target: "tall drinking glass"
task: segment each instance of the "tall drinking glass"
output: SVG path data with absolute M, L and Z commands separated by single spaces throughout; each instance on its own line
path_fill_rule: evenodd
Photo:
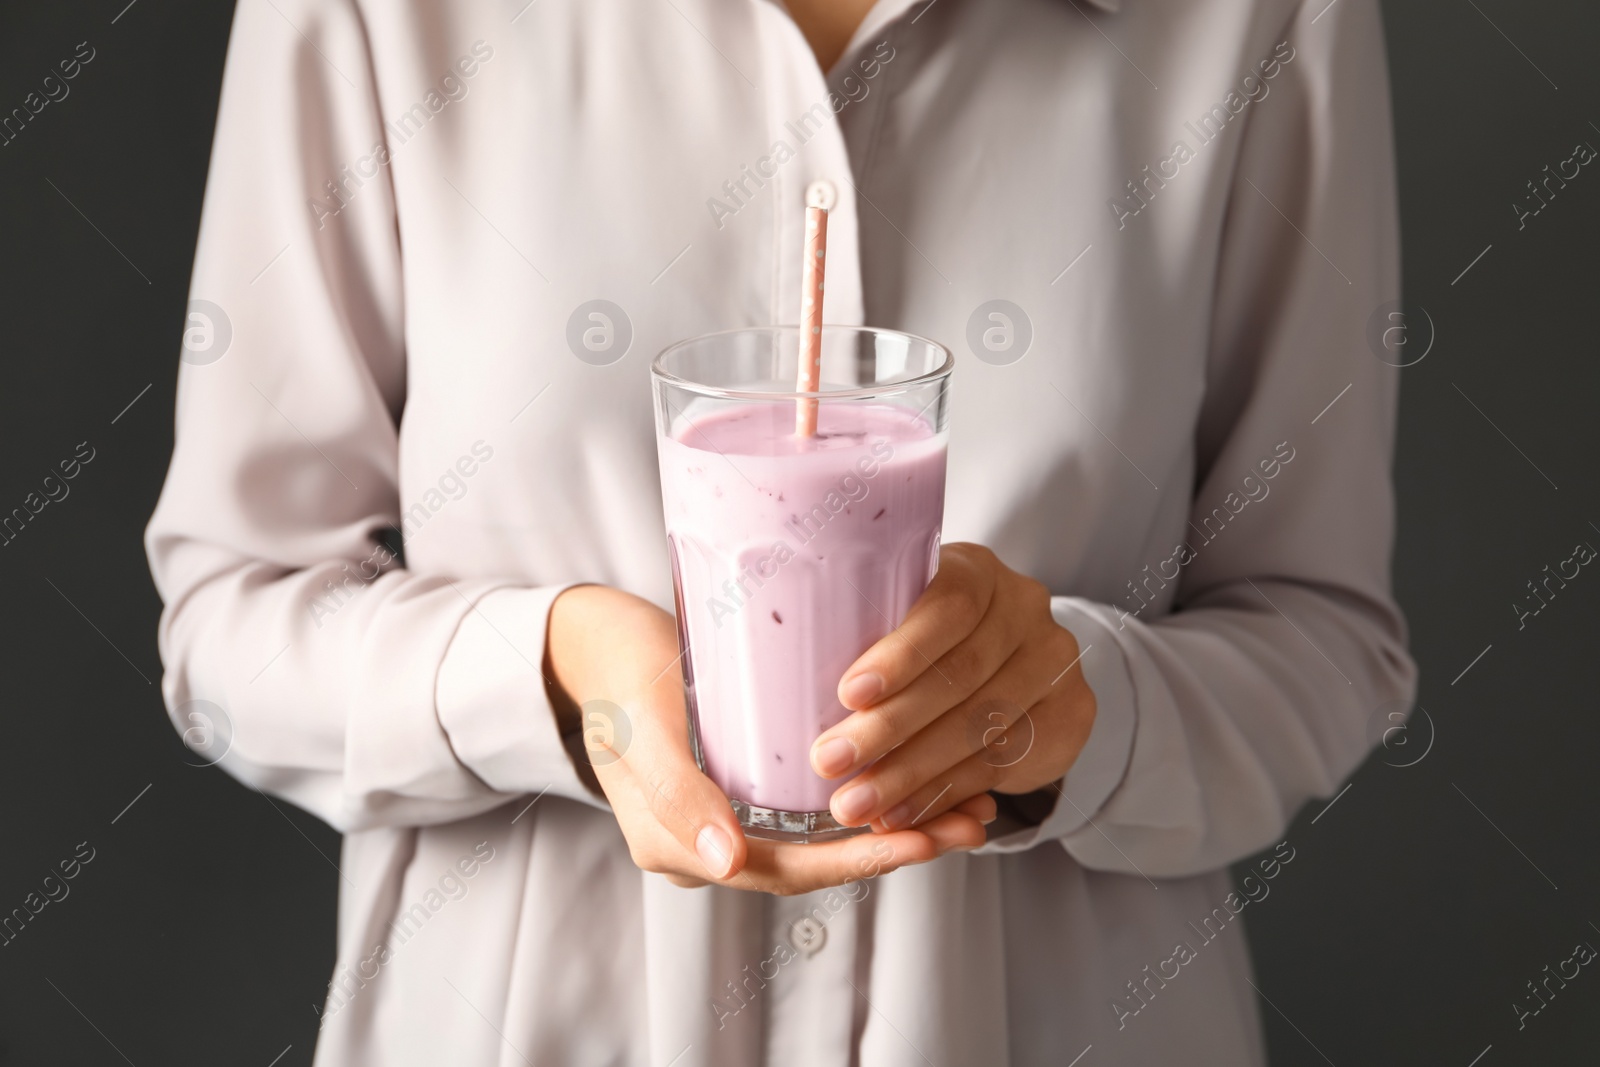
M 751 836 L 809 842 L 860 832 L 836 823 L 827 807 L 837 783 L 812 772 L 808 753 L 816 737 L 848 715 L 835 693 L 843 673 L 858 656 L 897 626 L 930 580 L 937 565 L 945 485 L 950 355 L 940 344 L 904 333 L 861 327 L 823 326 L 821 384 L 816 392 L 797 392 L 798 327 L 744 328 L 685 340 L 664 350 L 652 364 L 660 469 L 691 733 L 700 766 L 730 799 L 738 818 Z M 816 435 L 797 435 L 797 409 L 816 405 Z

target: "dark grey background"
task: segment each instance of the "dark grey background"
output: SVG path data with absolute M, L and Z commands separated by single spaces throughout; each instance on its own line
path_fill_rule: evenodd
M 1519 233 L 1512 202 L 1581 140 L 1600 146 L 1596 64 L 1600 11 L 1591 4 L 1487 0 L 1386 2 L 1401 181 L 1411 352 L 1436 335 L 1428 358 L 1403 371 L 1396 585 L 1411 622 L 1426 712 L 1372 758 L 1331 806 L 1313 804 L 1287 833 L 1298 855 L 1247 917 L 1274 1064 L 1590 1064 L 1600 1061 L 1600 967 L 1584 972 L 1520 1033 L 1511 1002 L 1580 940 L 1600 946 L 1595 667 L 1600 575 L 1586 570 L 1520 632 L 1511 603 L 1583 539 L 1600 546 L 1595 318 L 1600 168 L 1589 167 Z M 8 512 L 83 440 L 96 450 L 62 502 L 49 504 L 0 557 L 0 913 L 9 912 L 84 840 L 96 857 L 0 956 L 0 1064 L 303 1064 L 309 1061 L 333 947 L 338 837 L 310 816 L 242 788 L 217 769 L 194 769 L 159 704 L 155 598 L 139 541 L 166 468 L 180 333 L 231 5 L 209 0 L 5 0 L 0 5 L 0 113 L 8 112 L 84 39 L 97 56 L 0 157 L 0 513 Z

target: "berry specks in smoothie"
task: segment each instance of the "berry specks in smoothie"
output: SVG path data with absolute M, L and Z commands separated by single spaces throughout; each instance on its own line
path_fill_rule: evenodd
M 819 433 L 815 435 L 815 440 L 820 443 L 838 441 L 854 444 L 865 444 L 867 436 L 867 431 L 862 430 L 858 431 L 843 431 L 827 433 Z
M 771 613 L 772 617 L 777 624 L 782 625 L 783 621 L 777 610 L 773 610 Z

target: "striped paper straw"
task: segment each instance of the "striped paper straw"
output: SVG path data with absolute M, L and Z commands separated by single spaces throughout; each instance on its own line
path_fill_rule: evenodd
M 826 241 L 828 213 L 824 208 L 808 206 L 806 212 L 806 232 L 800 329 L 797 391 L 804 393 L 819 391 Z M 809 397 L 796 400 L 796 435 L 803 437 L 815 436 L 817 427 L 818 401 Z

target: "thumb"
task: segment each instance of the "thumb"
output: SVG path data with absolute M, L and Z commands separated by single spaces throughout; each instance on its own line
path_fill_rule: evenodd
M 700 770 L 691 751 L 686 717 L 681 699 L 662 709 L 655 701 L 647 702 L 635 717 L 633 742 L 621 760 L 660 826 L 694 855 L 711 878 L 726 879 L 742 870 L 747 860 L 747 842 L 725 794 Z

